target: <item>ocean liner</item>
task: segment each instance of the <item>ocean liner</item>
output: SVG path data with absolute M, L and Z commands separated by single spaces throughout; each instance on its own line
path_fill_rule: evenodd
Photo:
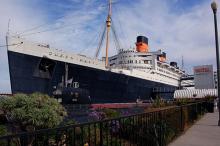
M 41 92 L 53 96 L 63 103 L 121 103 L 136 102 L 137 99 L 145 100 L 153 98 L 159 94 L 165 98 L 171 98 L 174 91 L 179 87 L 180 79 L 185 73 L 180 69 L 178 67 L 176 62 L 166 63 L 166 54 L 160 50 L 152 52 L 149 51 L 148 38 L 144 36 L 138 36 L 137 38 L 136 47 L 132 49 L 119 49 L 118 54 L 108 57 L 108 37 L 111 25 L 111 0 L 109 3 L 109 11 L 106 23 L 106 32 L 107 36 L 106 45 L 106 56 L 101 60 L 74 53 L 65 52 L 61 50 L 51 48 L 49 45 L 34 43 L 28 41 L 18 36 L 13 36 L 7 35 L 6 40 L 7 44 L 11 89 L 13 94 L 18 93 L 26 93 Z

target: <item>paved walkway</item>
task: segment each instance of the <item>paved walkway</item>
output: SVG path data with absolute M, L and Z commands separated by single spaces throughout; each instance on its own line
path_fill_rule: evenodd
M 205 115 L 202 119 L 197 122 L 181 136 L 178 138 L 172 143 L 168 146 L 220 146 L 220 127 L 218 126 L 217 126 L 219 115 L 218 117 L 218 112 L 214 112 L 216 113 L 209 113 Z

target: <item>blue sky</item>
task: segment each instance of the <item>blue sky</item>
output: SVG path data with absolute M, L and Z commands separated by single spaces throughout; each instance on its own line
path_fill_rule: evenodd
M 134 47 L 135 40 L 137 35 L 146 35 L 149 39 L 150 51 L 161 49 L 167 53 L 168 61 L 177 61 L 180 65 L 182 56 L 184 57 L 184 69 L 191 74 L 193 66 L 204 64 L 211 64 L 215 65 L 215 55 L 213 18 L 210 6 L 211 0 L 113 0 L 113 18 L 114 24 L 120 39 L 121 45 L 124 48 Z M 31 28 L 35 28 L 34 30 L 23 33 L 22 37 L 35 42 L 49 43 L 53 48 L 60 48 L 66 51 L 83 54 L 93 57 L 99 40 L 99 36 L 105 23 L 107 8 L 107 0 L 1 0 L 0 7 L 1 20 L 0 21 L 0 44 L 5 44 L 5 36 L 7 29 L 8 20 L 11 19 L 10 28 L 11 34 L 18 34 Z M 0 48 L 0 92 L 10 92 L 10 86 L 6 52 L 6 48 Z M 111 54 L 117 53 L 111 41 Z M 43 33 L 35 33 L 47 30 L 55 30 L 56 31 L 47 31 Z M 102 51 L 100 57 L 106 52 Z

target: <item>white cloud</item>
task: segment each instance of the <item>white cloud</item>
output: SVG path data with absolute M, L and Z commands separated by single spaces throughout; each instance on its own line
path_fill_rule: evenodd
M 150 50 L 163 49 L 167 54 L 169 61 L 176 61 L 181 62 L 181 56 L 184 56 L 186 70 L 190 71 L 193 66 L 203 64 L 211 64 L 215 63 L 215 55 L 213 18 L 209 0 L 197 4 L 197 5 L 187 9 L 187 11 L 178 11 L 173 8 L 178 2 L 178 0 L 169 1 L 161 0 L 140 0 L 135 3 L 132 1 L 127 1 L 126 4 L 119 1 L 113 6 L 113 20 L 121 41 L 122 47 L 129 48 L 130 46 L 134 47 L 137 35 L 146 35 L 149 39 Z M 69 26 L 62 29 L 58 29 L 55 31 L 50 31 L 33 35 L 26 36 L 27 39 L 44 43 L 49 43 L 51 46 L 78 53 L 81 52 L 87 54 L 85 55 L 93 56 L 98 43 L 98 39 L 102 28 L 105 23 L 106 14 L 105 7 L 97 0 L 87 0 L 83 1 L 75 0 L 69 0 L 73 2 L 83 4 L 78 8 L 71 9 L 65 13 L 64 17 L 51 21 L 48 17 L 49 14 L 39 8 L 34 10 L 34 5 L 30 7 L 30 3 L 25 3 L 25 1 L 13 0 L 2 0 L 0 7 L 0 13 L 3 14 L 0 21 L 0 43 L 2 44 L 6 43 L 4 37 L 7 30 L 8 19 L 11 19 L 11 31 L 15 32 L 27 29 L 41 24 L 48 23 L 34 32 L 39 31 L 53 29 L 62 26 Z M 0 91 L 7 86 L 5 82 L 10 80 L 7 71 L 7 64 L 6 49 L 1 47 L 0 52 L 0 69 L 0 81 L 4 80 L 5 87 L 1 82 Z M 111 50 L 110 54 L 115 53 L 115 49 Z M 113 48 L 113 42 L 111 42 L 111 47 Z M 100 53 L 104 55 L 104 50 Z M 68 7 L 64 5 L 61 7 Z
M 36 24 L 39 24 L 45 21 L 44 17 L 45 15 L 40 11 L 27 7 L 25 1 L 3 0 L 2 2 L 1 0 L 0 11 L 1 16 L 0 23 L 0 44 L 3 45 L 6 43 L 5 38 L 6 33 L 8 29 L 8 22 L 10 18 L 10 30 L 14 30 L 16 31 L 21 30 L 25 28 L 30 28 L 30 26 L 32 26 Z M 3 92 L 10 92 L 10 85 L 8 67 L 7 53 L 6 48 L 0 48 L 0 93 Z M 32 16 L 38 16 L 33 19 L 30 19 L 34 17 Z
M 175 60 L 181 63 L 181 56 L 184 56 L 185 62 L 185 66 L 189 72 L 192 67 L 201 63 L 209 64 L 213 64 L 215 59 L 214 36 L 213 19 L 212 12 L 210 6 L 210 1 L 206 1 L 190 8 L 186 10 L 188 11 L 176 12 L 171 6 L 170 1 L 159 0 L 153 1 L 149 1 L 143 0 L 139 3 L 135 4 L 130 8 L 125 6 L 121 8 L 120 13 L 119 19 L 124 22 L 123 28 L 128 38 L 126 44 L 131 45 L 134 41 L 134 37 L 138 34 L 146 35 L 149 39 L 149 42 L 151 49 L 159 49 L 164 48 L 170 61 Z M 178 2 L 176 0 L 176 5 Z

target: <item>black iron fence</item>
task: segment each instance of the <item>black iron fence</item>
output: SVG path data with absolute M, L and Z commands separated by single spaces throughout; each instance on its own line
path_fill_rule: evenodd
M 110 146 L 164 146 L 171 142 L 175 138 L 191 125 L 201 116 L 207 111 L 207 101 L 188 104 L 183 106 L 175 106 L 149 112 L 113 119 L 81 124 L 49 129 L 40 130 L 32 132 L 6 136 L 0 137 L 0 146 L 7 146 Z

